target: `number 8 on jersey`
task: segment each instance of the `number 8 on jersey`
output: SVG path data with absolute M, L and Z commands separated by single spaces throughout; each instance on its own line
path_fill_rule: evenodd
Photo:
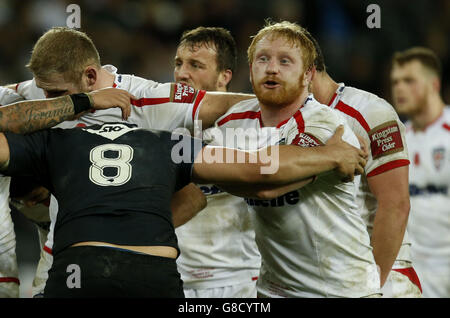
M 132 167 L 129 162 L 133 159 L 133 148 L 127 145 L 121 144 L 105 144 L 93 148 L 90 152 L 90 160 L 92 164 L 89 170 L 89 178 L 94 183 L 101 186 L 119 186 L 124 184 L 130 180 L 132 173 Z M 106 168 L 109 173 L 105 174 Z M 116 170 L 115 174 L 110 172 Z

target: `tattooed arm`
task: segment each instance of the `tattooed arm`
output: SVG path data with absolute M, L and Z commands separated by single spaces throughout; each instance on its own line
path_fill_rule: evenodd
M 74 110 L 74 106 L 70 97 L 68 96 L 64 96 L 59 98 L 31 101 L 24 101 L 5 106 L 0 108 L 0 132 L 8 131 L 23 134 L 46 128 L 49 128 L 63 121 L 70 119 L 75 115 Z
M 121 107 L 124 119 L 128 118 L 130 111 L 130 98 L 136 98 L 126 91 L 114 88 L 106 88 L 85 94 L 90 98 L 88 103 L 82 98 L 74 98 L 74 95 L 64 96 L 56 98 L 42 100 L 24 101 L 8 105 L 0 108 L 0 132 L 8 131 L 23 134 L 43 129 L 52 127 L 63 121 L 71 119 L 76 115 L 90 108 L 99 109 L 104 109 L 114 107 Z

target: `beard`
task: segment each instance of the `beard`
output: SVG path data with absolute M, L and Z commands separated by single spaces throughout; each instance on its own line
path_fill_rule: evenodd
M 251 81 L 254 92 L 258 99 L 260 103 L 269 107 L 280 108 L 291 104 L 303 93 L 302 86 L 301 87 L 304 77 L 302 73 L 296 83 L 287 83 L 283 81 L 277 79 L 276 82 L 281 85 L 273 90 L 264 88 L 263 85 L 265 82 L 271 79 L 270 77 L 265 77 L 256 83 L 254 82 L 253 77 Z

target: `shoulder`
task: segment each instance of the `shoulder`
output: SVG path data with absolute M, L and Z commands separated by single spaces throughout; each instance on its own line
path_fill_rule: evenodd
M 398 116 L 393 106 L 384 99 L 372 93 L 359 89 L 351 87 L 346 87 L 336 107 L 336 109 L 357 120 L 365 130 L 370 130 L 388 121 L 400 121 Z
M 334 130 L 339 125 L 345 124 L 345 120 L 341 113 L 333 109 L 326 105 L 320 103 L 312 97 L 307 97 L 310 99 L 300 110 L 305 126 L 319 126 L 325 128 L 329 128 Z
M 345 130 L 344 131 L 343 139 L 353 145 L 357 145 L 359 144 L 356 137 L 350 128 L 344 117 L 337 111 L 324 104 L 319 103 L 312 97 L 288 122 L 282 129 L 288 140 L 292 139 L 293 135 L 297 140 L 299 136 L 310 141 L 310 139 L 315 140 L 315 144 L 324 144 L 334 133 L 338 126 L 343 125 Z

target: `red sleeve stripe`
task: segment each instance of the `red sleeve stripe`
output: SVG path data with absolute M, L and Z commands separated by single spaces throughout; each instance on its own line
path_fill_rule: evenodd
M 164 98 L 141 98 L 137 100 L 131 100 L 131 104 L 135 106 L 140 107 L 152 105 L 156 105 L 165 103 L 170 102 L 170 98 L 168 97 Z
M 294 115 L 295 121 L 296 119 L 298 133 L 292 142 L 292 144 L 298 144 L 300 139 L 300 134 L 304 132 L 305 128 L 304 121 L 302 114 L 300 110 L 298 110 Z
M 194 120 L 195 120 L 195 116 L 199 105 L 204 96 L 205 96 L 206 92 L 205 90 L 199 90 L 197 95 L 196 100 L 193 107 L 192 118 Z
M 45 245 L 44 244 L 43 250 L 49 254 L 52 255 L 52 249 L 48 247 Z
M 15 86 L 15 91 L 18 92 L 18 88 L 20 83 L 17 83 Z
M 20 282 L 18 278 L 14 277 L 0 277 L 0 283 L 8 283 L 12 282 L 17 284 L 20 285 Z
M 299 109 L 294 115 L 295 121 L 296 119 L 297 125 L 298 133 L 303 133 L 305 130 L 305 125 L 304 120 L 302 114 L 302 113 Z
M 367 177 L 371 177 L 385 172 L 402 166 L 406 166 L 410 164 L 410 161 L 405 159 L 400 159 L 398 160 L 392 161 L 382 165 L 371 171 L 367 176 Z
M 445 122 L 442 126 L 443 128 L 450 131 L 450 125 L 446 123 Z
M 115 83 L 114 82 L 112 87 L 115 88 L 117 87 L 117 84 Z
M 222 126 L 223 125 L 229 121 L 233 120 L 250 119 L 260 119 L 261 114 L 260 111 L 256 112 L 252 111 L 248 111 L 244 112 L 238 113 L 233 113 L 227 116 L 218 122 L 218 126 Z
M 410 268 L 393 269 L 393 270 L 402 274 L 408 277 L 410 281 L 414 284 L 419 288 L 421 293 L 422 293 L 422 290 L 419 278 L 413 267 L 408 267 Z
M 348 115 L 356 119 L 364 129 L 368 132 L 370 131 L 370 128 L 366 121 L 359 111 L 358 111 L 352 107 L 346 104 L 341 101 L 339 101 L 335 108 Z

